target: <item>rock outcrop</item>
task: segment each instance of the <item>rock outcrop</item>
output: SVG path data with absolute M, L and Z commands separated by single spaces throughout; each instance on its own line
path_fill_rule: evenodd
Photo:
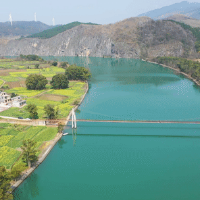
M 47 39 L 27 38 L 19 40 L 11 40 L 5 43 L 0 41 L 0 56 L 18 56 L 21 54 L 27 55 L 28 54 L 35 54 L 41 56 L 79 56 L 102 57 L 112 57 L 135 58 L 147 58 L 159 56 L 188 56 L 195 53 L 195 42 L 196 40 L 190 31 L 184 30 L 181 26 L 169 21 L 154 21 L 147 17 L 140 17 L 136 18 L 130 18 L 114 24 L 104 25 L 81 25 L 61 33 L 51 38 Z

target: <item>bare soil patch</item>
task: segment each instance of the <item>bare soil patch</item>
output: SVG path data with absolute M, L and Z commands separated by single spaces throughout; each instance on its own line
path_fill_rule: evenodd
M 12 72 L 26 72 L 26 70 L 21 69 L 23 70 L 11 69 L 0 69 L 0 76 L 9 76 L 9 73 Z
M 18 87 L 26 87 L 25 80 L 20 80 L 22 81 L 9 82 L 5 83 L 9 86 L 10 89 Z
M 60 95 L 46 94 L 44 94 L 39 97 L 38 98 L 38 99 L 52 101 L 62 101 L 66 99 L 68 97 Z

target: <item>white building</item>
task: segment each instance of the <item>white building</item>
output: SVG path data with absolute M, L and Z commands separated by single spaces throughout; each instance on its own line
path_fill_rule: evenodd
M 23 99 L 19 96 L 18 96 L 11 98 L 13 108 L 14 107 L 21 107 L 26 104 L 26 100 L 21 100 Z
M 21 107 L 26 104 L 26 101 L 25 100 L 21 100 L 23 99 L 19 96 L 18 96 L 11 98 L 12 97 L 5 92 L 1 92 L 0 90 L 0 104 L 7 105 L 13 107 Z
M 6 104 L 11 103 L 11 99 L 10 95 L 9 95 L 5 92 L 1 92 L 0 90 L 0 103 L 2 103 Z

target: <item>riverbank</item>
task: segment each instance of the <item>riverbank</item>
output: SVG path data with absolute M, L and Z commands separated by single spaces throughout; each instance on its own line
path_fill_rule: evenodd
M 162 64 L 159 64 L 159 63 L 148 60 L 142 60 L 153 64 L 161 65 L 162 67 L 171 69 L 179 73 L 180 74 L 184 75 L 185 77 L 193 81 L 196 85 L 200 86 L 200 82 L 193 78 L 188 74 L 187 74 L 183 72 L 179 70 L 181 69 L 177 69 L 173 67 Z
M 51 141 L 50 140 L 50 145 L 47 146 L 42 152 L 39 156 L 39 158 L 35 165 L 30 168 L 25 170 L 22 174 L 20 178 L 20 180 L 16 181 L 11 184 L 12 191 L 13 191 L 27 178 L 31 175 L 34 171 L 45 159 L 51 151 L 53 148 L 62 137 L 62 133 L 58 133 L 55 138 Z M 79 103 L 74 109 L 76 110 L 80 105 L 84 99 L 89 89 L 88 82 L 87 83 L 85 88 L 85 92 L 81 99 Z M 66 120 L 66 125 L 67 125 L 69 120 L 71 116 L 72 110 L 67 117 Z

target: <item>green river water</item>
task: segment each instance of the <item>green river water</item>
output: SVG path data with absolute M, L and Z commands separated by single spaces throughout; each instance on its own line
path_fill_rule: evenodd
M 78 122 L 78 129 L 72 131 L 69 125 L 65 131 L 71 134 L 62 138 L 50 153 L 47 158 L 21 186 L 14 191 L 15 200 L 66 200 L 172 200 L 200 200 L 200 125 L 190 124 L 131 124 Z M 61 61 L 67 61 L 71 64 L 75 63 L 81 66 L 89 67 L 92 73 L 92 77 L 89 86 L 89 91 L 79 109 L 77 113 L 77 118 L 81 119 L 126 120 L 165 120 L 200 121 L 200 89 L 191 81 L 180 75 L 175 74 L 172 70 L 153 64 L 138 60 L 126 59 L 63 57 L 56 57 Z M 45 59 L 54 59 L 50 57 Z

